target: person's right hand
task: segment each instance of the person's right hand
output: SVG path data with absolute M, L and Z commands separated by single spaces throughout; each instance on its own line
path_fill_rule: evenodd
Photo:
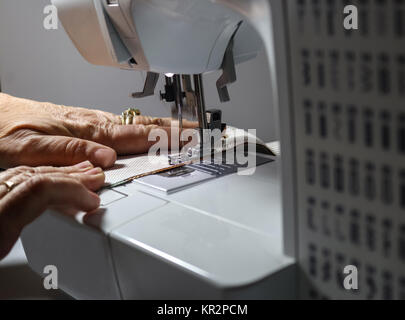
M 27 167 L 17 167 L 0 173 L 0 260 L 8 254 L 19 237 L 24 227 L 38 217 L 48 208 L 52 208 L 66 214 L 74 214 L 80 211 L 92 213 L 99 207 L 100 200 L 97 194 L 93 192 L 101 187 L 104 183 L 105 178 L 103 171 L 99 168 L 94 168 L 90 162 L 87 161 L 75 166 L 59 168 L 53 167 L 39 167 L 35 168 Z M 5 182 L 11 182 L 16 186 L 9 192 Z
M 111 113 L 96 110 L 52 104 L 13 97 L 0 92 L 0 168 L 8 168 L 20 165 L 35 166 L 69 166 L 87 160 L 98 166 L 105 168 L 111 167 L 115 163 L 117 155 L 124 155 L 146 153 L 155 142 L 148 139 L 151 132 L 158 129 L 164 130 L 170 138 L 172 131 L 172 120 L 168 118 L 154 118 L 146 116 L 136 116 L 134 125 L 121 125 L 120 117 Z M 184 121 L 183 128 L 191 129 L 198 127 L 198 122 Z

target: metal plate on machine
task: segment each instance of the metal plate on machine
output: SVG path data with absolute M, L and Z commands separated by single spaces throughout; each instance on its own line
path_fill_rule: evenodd
M 158 174 L 147 176 L 133 181 L 159 190 L 169 194 L 174 193 L 207 181 L 217 178 L 236 173 L 241 169 L 245 168 L 247 165 L 232 164 L 228 164 L 224 161 L 221 163 L 214 162 L 213 160 L 205 160 L 200 163 L 190 164 L 164 172 Z M 256 166 L 259 166 L 273 161 L 274 160 L 256 155 Z

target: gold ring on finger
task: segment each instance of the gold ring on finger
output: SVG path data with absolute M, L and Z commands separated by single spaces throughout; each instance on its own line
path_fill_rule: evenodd
M 134 123 L 135 116 L 136 117 L 141 115 L 141 113 L 139 109 L 131 108 L 129 108 L 122 113 L 120 117 L 121 119 L 121 124 L 124 125 L 129 125 Z
M 5 186 L 6 186 L 7 190 L 7 193 L 11 192 L 16 186 L 16 183 L 13 182 L 9 180 L 5 181 L 0 183 L 1 184 Z

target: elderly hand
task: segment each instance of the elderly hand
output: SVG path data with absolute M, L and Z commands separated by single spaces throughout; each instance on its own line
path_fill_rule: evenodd
M 39 167 L 35 168 L 25 167 L 17 167 L 0 173 L 0 260 L 6 256 L 17 240 L 23 228 L 44 212 L 47 208 L 53 208 L 67 214 L 72 214 L 82 211 L 91 213 L 99 207 L 100 201 L 99 197 L 93 191 L 99 189 L 104 183 L 104 172 L 99 168 L 94 168 L 90 162 L 87 161 L 72 167 L 57 168 L 51 167 Z M 12 183 L 15 187 L 10 190 L 6 182 Z
M 0 168 L 7 168 L 22 165 L 36 166 L 41 165 L 63 166 L 75 164 L 85 160 L 91 161 L 94 165 L 106 168 L 111 166 L 115 163 L 117 154 L 127 154 L 146 153 L 155 142 L 148 141 L 148 137 L 151 131 L 156 128 L 165 129 L 170 138 L 171 118 L 162 119 L 140 116 L 135 118 L 136 123 L 132 125 L 121 125 L 120 117 L 111 113 L 94 110 L 38 102 L 14 97 L 0 93 Z M 193 122 L 187 122 L 182 127 L 187 128 L 193 128 L 198 125 Z

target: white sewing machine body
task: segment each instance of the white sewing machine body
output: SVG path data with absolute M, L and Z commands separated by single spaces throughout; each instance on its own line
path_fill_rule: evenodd
M 237 12 L 229 9 L 212 1 L 204 0 L 188 0 L 172 1 L 150 0 L 146 1 L 140 0 L 101 1 L 87 0 L 67 1 L 63 0 L 52 0 L 58 9 L 59 18 L 68 34 L 78 50 L 87 61 L 93 64 L 140 71 L 150 71 L 158 73 L 199 74 L 220 69 L 226 48 L 243 17 Z M 235 39 L 234 57 L 237 63 L 255 57 L 261 45 L 260 37 L 250 24 L 242 23 Z
M 291 175 L 287 162 L 278 157 L 275 161 L 259 166 L 253 176 L 234 174 L 208 181 L 194 187 L 170 194 L 134 182 L 105 192 L 101 195 L 103 206 L 100 213 L 92 216 L 79 216 L 76 220 L 49 211 L 24 230 L 22 239 L 30 266 L 41 275 L 46 264 L 58 266 L 59 287 L 76 299 L 89 299 L 206 298 L 210 299 L 267 298 L 294 298 L 296 281 L 293 255 L 294 238 L 293 221 L 285 215 L 291 203 L 282 199 L 282 194 L 289 194 L 288 181 Z M 174 1 L 160 0 L 53 0 L 65 29 L 84 58 L 94 64 L 159 73 L 200 74 L 224 68 L 227 49 L 232 40 L 234 64 L 254 58 L 263 42 L 269 59 L 273 83 L 268 85 L 273 93 L 276 107 L 282 99 L 275 81 L 276 59 L 286 59 L 274 45 L 273 27 L 283 18 L 272 11 L 281 12 L 282 0 L 231 1 L 185 0 Z M 286 141 L 289 136 L 289 125 L 280 128 Z
M 30 266 L 41 275 L 46 265 L 54 265 L 58 267 L 59 287 L 72 296 L 79 299 L 187 299 L 294 298 L 295 276 L 292 259 L 283 254 L 282 218 L 278 169 L 279 163 L 275 161 L 258 167 L 254 175 L 246 176 L 235 174 L 212 180 L 173 194 L 168 194 L 135 182 L 104 192 L 101 196 L 103 205 L 99 213 L 91 216 L 80 216 L 76 220 L 54 212 L 48 212 L 25 229 L 22 239 Z

